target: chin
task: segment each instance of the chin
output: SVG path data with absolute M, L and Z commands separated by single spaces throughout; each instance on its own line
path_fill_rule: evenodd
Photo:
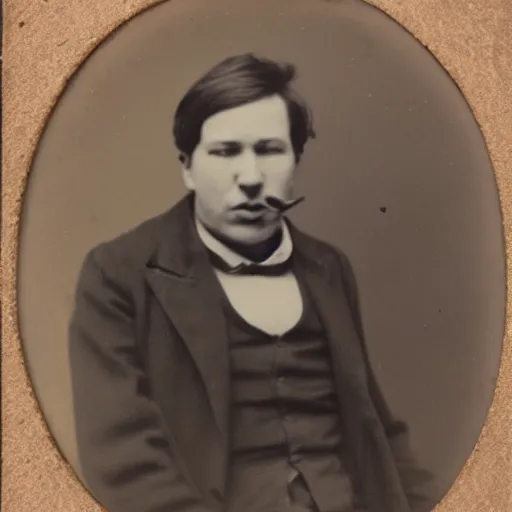
M 232 226 L 223 233 L 224 236 L 238 243 L 249 245 L 251 245 L 263 242 L 271 237 L 275 233 L 279 226 L 279 224 L 275 224 L 262 226 L 256 225 L 249 225 L 239 224 L 241 225 Z

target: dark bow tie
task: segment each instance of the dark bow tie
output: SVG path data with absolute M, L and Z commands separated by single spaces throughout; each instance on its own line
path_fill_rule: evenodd
M 219 256 L 215 253 L 211 251 L 208 251 L 211 263 L 216 268 L 227 274 L 238 275 L 250 275 L 273 276 L 279 276 L 285 274 L 290 268 L 290 258 L 283 262 L 275 264 L 265 265 L 255 263 L 245 264 L 247 263 L 242 263 L 234 267 L 232 267 Z

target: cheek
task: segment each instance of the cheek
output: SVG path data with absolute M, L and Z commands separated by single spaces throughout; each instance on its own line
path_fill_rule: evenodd
M 216 158 L 209 155 L 204 155 L 200 154 L 194 163 L 193 178 L 196 188 L 197 189 L 212 193 L 221 192 L 230 186 L 233 180 L 230 176 L 229 170 L 222 163 L 221 159 Z
M 265 163 L 263 168 L 265 173 L 266 179 L 273 182 L 274 184 L 287 185 L 292 180 L 295 170 L 296 165 L 294 155 L 284 155 L 270 159 Z

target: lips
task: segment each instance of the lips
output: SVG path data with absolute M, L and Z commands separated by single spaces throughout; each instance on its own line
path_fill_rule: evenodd
M 239 218 L 250 220 L 258 219 L 262 217 L 264 213 L 269 212 L 280 213 L 282 214 L 303 201 L 306 197 L 302 196 L 289 200 L 284 200 L 274 196 L 268 195 L 263 199 L 263 203 L 254 203 L 256 204 L 246 203 L 240 204 L 234 207 L 233 211 L 237 213 Z
M 240 219 L 249 220 L 255 220 L 259 219 L 265 215 L 269 210 L 263 206 L 259 205 L 260 206 L 255 206 L 239 208 L 235 211 L 236 216 Z
M 235 209 L 238 211 L 259 212 L 263 211 L 267 209 L 264 205 L 260 204 L 245 204 L 247 205 L 242 205 Z

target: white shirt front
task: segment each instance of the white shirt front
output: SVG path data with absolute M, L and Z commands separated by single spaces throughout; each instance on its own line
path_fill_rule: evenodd
M 250 324 L 271 335 L 282 335 L 296 325 L 300 319 L 303 309 L 303 304 L 299 286 L 296 278 L 291 270 L 279 276 L 245 275 L 229 274 L 215 268 L 215 272 L 224 291 L 233 308 Z M 196 226 L 200 239 L 206 247 L 224 260 L 231 268 L 243 263 L 248 264 L 253 262 L 230 249 L 217 239 L 196 218 Z M 283 235 L 280 245 L 266 260 L 257 264 L 262 265 L 269 265 L 284 262 L 291 256 L 293 249 L 293 244 L 287 224 L 282 220 Z

